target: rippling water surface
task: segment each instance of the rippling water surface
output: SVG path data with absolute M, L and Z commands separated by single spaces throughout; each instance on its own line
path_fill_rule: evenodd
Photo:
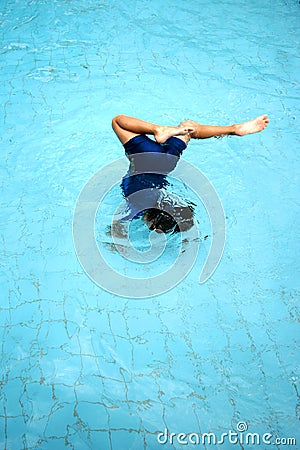
M 99 0 L 77 1 L 3 0 L 1 4 L 1 215 L 1 320 L 0 446 L 6 449 L 82 449 L 105 450 L 182 448 L 175 435 L 173 443 L 159 444 L 156 434 L 166 429 L 174 433 L 214 433 L 218 437 L 247 423 L 249 433 L 271 433 L 273 438 L 297 438 L 299 413 L 297 364 L 299 252 L 298 192 L 299 146 L 299 5 L 295 0 L 253 1 L 142 1 L 122 2 Z M 197 263 L 185 279 L 172 290 L 156 297 L 139 300 L 118 297 L 99 288 L 89 279 L 78 262 L 72 240 L 72 219 L 76 199 L 84 185 L 98 169 L 124 154 L 111 130 L 110 119 L 120 112 L 160 123 L 176 124 L 187 117 L 204 123 L 229 124 L 269 112 L 271 123 L 265 132 L 244 138 L 229 138 L 191 142 L 183 157 L 204 172 L 220 195 L 226 217 L 227 239 L 224 254 L 216 273 L 202 286 L 197 281 L 211 242 L 210 223 L 204 207 L 198 202 L 196 213 L 200 231 L 200 248 Z M 121 195 L 117 187 L 106 197 L 103 213 L 97 215 L 95 235 L 108 260 L 127 275 L 143 276 L 163 269 L 176 255 L 178 235 L 169 238 L 167 252 L 152 268 L 145 265 L 131 266 L 112 249 L 105 230 Z M 136 244 L 145 249 L 149 243 L 146 230 L 135 223 L 133 233 Z M 231 450 L 233 444 L 226 440 L 213 447 Z M 298 448 L 294 445 L 277 442 L 274 449 Z M 266 448 L 252 443 L 241 448 Z

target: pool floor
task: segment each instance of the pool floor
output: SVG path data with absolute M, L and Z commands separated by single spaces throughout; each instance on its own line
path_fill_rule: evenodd
M 299 272 L 298 268 L 299 236 L 299 52 L 299 3 L 293 0 L 242 0 L 170 2 L 135 0 L 129 3 L 103 0 L 14 1 L 3 0 L 1 4 L 1 196 L 1 276 L 0 331 L 1 353 L 0 403 L 0 447 L 6 450 L 54 449 L 95 450 L 147 450 L 191 448 L 242 449 L 299 449 Z M 174 125 L 187 118 L 210 124 L 230 124 L 268 113 L 271 125 L 262 133 L 242 138 L 232 137 L 191 142 L 183 157 L 206 175 L 219 194 L 226 217 L 226 245 L 219 267 L 207 282 L 199 285 L 199 275 L 210 245 L 212 235 L 206 210 L 199 203 L 196 215 L 201 236 L 198 259 L 190 272 L 176 287 L 158 296 L 141 299 L 124 298 L 103 290 L 88 277 L 76 257 L 72 236 L 72 221 L 76 201 L 84 185 L 97 171 L 123 155 L 123 149 L 111 131 L 111 119 L 120 112 L 158 123 Z M 105 248 L 108 260 L 130 277 L 132 268 L 120 255 Z M 108 212 L 122 196 L 117 192 L 106 199 Z M 135 264 L 137 276 L 147 276 L 147 266 Z M 95 233 L 105 234 L 106 214 Z M 177 241 L 171 238 L 169 250 L 171 256 Z M 155 267 L 163 269 L 166 257 Z

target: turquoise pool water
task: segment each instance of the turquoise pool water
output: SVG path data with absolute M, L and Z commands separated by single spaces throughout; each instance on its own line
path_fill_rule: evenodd
M 9 450 L 50 449 L 100 450 L 205 448 L 228 449 L 299 449 L 298 301 L 299 193 L 299 3 L 293 0 L 256 1 L 142 1 L 122 2 L 99 0 L 1 1 L 1 257 L 1 329 L 0 447 Z M 199 273 L 209 249 L 211 236 L 210 223 L 200 203 L 196 208 L 201 238 L 198 260 L 186 278 L 173 289 L 161 295 L 143 299 L 121 298 L 103 290 L 91 281 L 78 262 L 72 240 L 72 221 L 75 204 L 82 187 L 98 169 L 123 155 L 122 148 L 111 132 L 110 118 L 121 112 L 148 120 L 173 124 L 188 118 L 206 123 L 227 124 L 268 112 L 271 122 L 266 132 L 244 138 L 214 139 L 191 143 L 183 157 L 206 174 L 220 196 L 226 216 L 227 236 L 223 258 L 215 273 L 205 284 L 199 285 Z M 97 240 L 104 243 L 106 220 L 121 194 L 117 188 L 107 197 L 102 222 L 97 216 Z M 120 255 L 110 250 L 107 242 L 106 257 L 126 273 L 132 273 Z M 197 444 L 195 434 L 213 433 L 217 440 Z M 175 252 L 176 238 L 159 264 L 163 267 Z M 258 433 L 261 442 L 242 442 L 247 433 Z M 186 433 L 189 444 L 181 444 L 177 434 Z M 164 429 L 176 434 L 164 444 Z M 141 277 L 148 268 L 142 264 L 135 269 Z M 241 443 L 233 443 L 237 429 Z M 142 231 L 134 230 L 140 243 Z

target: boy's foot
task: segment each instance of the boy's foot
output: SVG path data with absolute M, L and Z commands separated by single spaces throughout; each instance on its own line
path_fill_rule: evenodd
M 170 126 L 159 126 L 155 132 L 154 134 L 155 140 L 159 143 L 163 143 L 168 139 L 173 136 L 179 136 L 179 135 L 183 136 L 193 132 L 194 128 L 190 127 L 178 126 L 174 127 Z
M 265 129 L 269 123 L 269 120 L 268 115 L 263 115 L 249 121 L 234 125 L 234 133 L 239 136 L 242 136 L 259 132 Z

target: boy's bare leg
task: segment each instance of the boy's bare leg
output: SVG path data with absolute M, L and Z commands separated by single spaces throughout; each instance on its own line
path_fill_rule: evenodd
M 262 115 L 252 120 L 238 124 L 227 126 L 217 126 L 205 125 L 192 121 L 187 121 L 181 122 L 180 126 L 182 126 L 194 128 L 194 131 L 189 133 L 190 137 L 196 139 L 205 139 L 217 136 L 229 135 L 233 135 L 242 136 L 259 132 L 265 129 L 269 122 L 269 119 L 267 115 Z
M 139 119 L 123 115 L 117 115 L 112 121 L 112 126 L 115 132 L 122 143 L 123 144 L 129 140 L 136 135 L 145 134 L 153 135 L 158 143 L 164 143 L 169 137 L 174 136 L 181 136 L 186 135 L 194 131 L 194 127 L 189 125 L 169 126 L 163 126 L 144 121 Z
M 146 134 L 153 135 L 158 143 L 164 143 L 170 136 L 176 136 L 187 142 L 188 142 L 190 138 L 199 139 L 205 139 L 218 136 L 231 135 L 242 136 L 259 132 L 265 129 L 269 122 L 269 119 L 267 115 L 263 115 L 249 121 L 238 124 L 234 124 L 229 126 L 219 126 L 205 125 L 189 120 L 182 122 L 177 126 L 163 126 L 144 121 L 139 119 L 123 115 L 117 115 L 112 121 L 112 125 L 115 132 L 122 143 L 123 144 L 130 140 L 134 136 L 142 134 Z

